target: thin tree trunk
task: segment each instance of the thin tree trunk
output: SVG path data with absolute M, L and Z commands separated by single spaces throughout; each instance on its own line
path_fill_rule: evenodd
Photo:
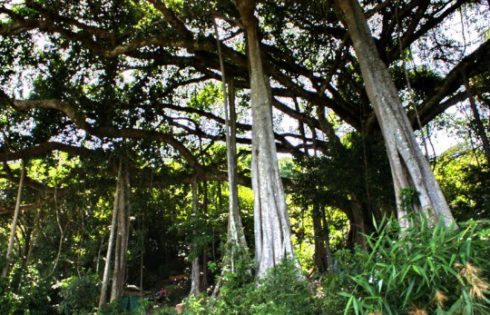
M 112 214 L 111 227 L 108 244 L 103 275 L 99 303 L 99 309 L 106 303 L 107 297 L 107 292 L 109 281 L 109 274 L 111 263 L 111 259 L 114 245 L 113 247 L 117 226 L 117 222 L 119 205 L 120 185 L 122 174 L 122 164 L 120 161 L 119 167 L 115 194 L 114 195 L 114 201 Z
M 320 207 L 316 202 L 313 206 L 312 215 L 313 226 L 314 236 L 314 262 L 317 273 L 323 273 L 327 271 L 329 267 L 327 259 L 327 251 L 325 245 L 324 233 L 323 233 L 322 229 L 326 227 L 322 227 L 322 221 Z
M 202 290 L 206 290 L 208 287 L 208 266 L 207 268 L 208 260 L 208 249 L 206 245 L 203 249 L 202 254 L 202 267 L 201 284 L 200 282 L 201 288 Z
M 7 277 L 9 271 L 11 258 L 15 235 L 16 235 L 17 226 L 20 210 L 21 199 L 22 195 L 22 190 L 24 182 L 25 176 L 25 164 L 23 160 L 22 162 L 21 169 L 21 173 L 19 183 L 15 206 L 14 213 L 12 221 L 11 226 L 9 241 L 6 254 L 5 265 L 2 271 L 2 276 L 3 278 Z
M 196 250 L 196 246 L 195 241 L 192 245 L 191 252 L 193 253 L 194 257 L 192 261 L 191 270 L 191 286 L 190 295 L 195 295 L 199 294 L 200 290 L 200 275 L 199 256 Z M 196 177 L 194 178 L 192 184 L 192 202 L 193 214 L 197 219 L 198 209 L 197 183 Z M 198 236 L 194 234 L 194 237 Z
M 468 98 L 472 112 L 475 122 L 475 130 L 483 145 L 483 149 L 487 160 L 487 165 L 490 165 L 490 144 L 485 128 L 481 119 L 479 111 L 473 95 L 472 90 L 466 77 L 464 75 L 463 79 Z
M 416 143 L 411 125 L 403 108 L 395 86 L 385 65 L 381 59 L 374 42 L 362 9 L 357 0 L 335 0 L 336 4 L 340 9 L 343 20 L 347 27 L 360 64 L 362 74 L 368 96 L 372 104 L 383 134 L 389 158 L 397 202 L 397 213 L 401 227 L 406 228 L 409 224 L 407 213 L 402 203 L 404 189 L 415 189 L 418 194 L 418 209 L 428 216 L 443 221 L 446 226 L 454 225 L 455 221 L 427 160 Z
M 226 85 L 227 81 L 223 58 L 221 50 L 221 46 L 217 24 L 215 19 L 214 25 L 217 42 L 217 46 L 222 80 L 222 88 L 224 96 L 225 129 L 225 133 L 227 148 L 227 160 L 229 196 L 229 208 L 228 231 L 228 240 L 232 246 L 237 246 L 246 249 L 247 247 L 239 207 L 237 181 L 236 144 L 236 120 L 235 97 L 235 92 L 233 78 L 229 82 L 229 94 Z
M 208 271 L 207 267 L 208 259 L 208 246 L 204 245 L 202 249 L 202 259 L 201 263 L 202 269 L 200 277 L 200 289 L 205 291 L 207 289 L 208 285 L 207 277 L 208 277 L 207 273 Z M 203 188 L 203 193 L 204 197 L 203 206 L 202 212 L 206 215 L 208 215 L 209 196 L 208 195 L 208 182 L 204 181 L 202 186 Z
M 122 293 L 127 279 L 127 251 L 129 242 L 130 232 L 130 217 L 131 213 L 130 192 L 130 174 L 126 168 L 124 185 L 125 189 L 125 214 L 124 218 L 122 218 L 125 223 L 124 237 L 123 240 L 124 242 L 122 248 L 123 249 L 121 254 L 122 256 L 121 260 L 122 264 L 122 269 L 120 287 Z
M 140 249 L 140 265 L 139 278 L 140 276 L 139 282 L 140 296 L 143 296 L 144 290 L 144 285 L 143 287 L 144 281 L 144 265 L 145 245 L 145 238 L 146 230 L 143 230 L 142 225 L 145 223 L 144 218 L 144 213 L 143 211 L 143 216 L 141 220 L 140 229 L 140 245 L 139 243 Z
M 99 274 L 100 267 L 100 263 L 103 247 L 104 249 L 104 241 L 105 240 L 101 239 L 99 248 L 97 254 L 96 263 L 95 272 L 98 276 Z
M 26 226 L 25 231 L 21 234 L 23 234 L 24 244 L 24 249 L 22 254 L 19 253 L 19 257 L 22 257 L 22 263 L 19 271 L 18 278 L 17 289 L 19 293 L 22 286 L 22 280 L 27 269 L 28 263 L 32 250 L 34 241 L 34 237 L 35 227 L 36 226 L 35 221 L 31 226 L 31 222 L 26 222 Z
M 41 211 L 38 209 L 34 222 L 34 227 L 32 233 L 31 240 L 32 238 L 31 244 L 30 244 L 26 259 L 26 266 L 28 266 L 31 258 L 32 256 L 32 252 L 36 245 L 37 240 L 37 236 L 39 229 L 39 224 Z
M 298 120 L 298 128 L 300 132 L 301 137 L 303 144 L 303 148 L 305 155 L 305 156 L 309 157 L 308 147 L 307 144 L 305 128 L 304 123 L 302 120 Z M 292 99 L 294 100 L 295 110 L 300 113 L 300 109 L 298 101 L 296 97 Z
M 286 205 L 284 191 L 280 176 L 272 122 L 272 99 L 269 80 L 264 71 L 258 35 L 258 22 L 254 16 L 255 0 L 236 0 L 237 6 L 247 35 L 248 55 L 250 66 L 250 75 L 252 118 L 252 186 L 254 194 L 254 221 L 256 257 L 258 267 L 257 276 L 262 278 L 268 269 L 277 265 L 284 259 L 294 257 L 290 234 L 290 225 Z
M 326 217 L 325 208 L 323 205 L 320 209 L 322 222 L 322 232 L 321 236 L 324 243 L 325 251 L 326 252 L 327 270 L 325 271 L 332 271 L 334 266 L 333 265 L 333 258 L 330 246 L 330 233 Z
M 58 250 L 50 275 L 52 275 L 55 271 L 57 267 L 61 254 L 64 236 L 64 231 L 62 227 L 59 215 L 58 203 L 57 198 L 57 187 L 55 187 L 54 194 L 54 204 L 55 208 L 56 220 L 60 234 L 58 249 Z
M 116 245 L 115 257 L 112 280 L 111 298 L 110 299 L 111 302 L 117 300 L 122 294 L 124 285 L 126 264 L 126 254 L 128 239 L 128 199 L 127 195 L 128 189 L 128 174 L 124 165 L 123 167 L 124 174 L 122 175 L 119 189 L 118 214 Z

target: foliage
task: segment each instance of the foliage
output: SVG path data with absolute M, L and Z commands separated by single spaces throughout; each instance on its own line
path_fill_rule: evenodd
M 20 304 L 20 301 L 18 295 L 14 294 L 8 287 L 8 283 L 7 279 L 1 278 L 0 281 L 0 313 L 3 314 L 13 314 Z
M 353 251 L 341 250 L 336 252 L 337 270 L 323 277 L 322 286 L 317 288 L 314 297 L 308 289 L 289 297 L 304 314 L 450 314 L 487 314 L 490 303 L 486 296 L 489 287 L 487 283 L 490 267 L 490 249 L 488 242 L 490 231 L 490 222 L 482 222 L 470 221 L 461 225 L 459 230 L 452 230 L 440 225 L 430 228 L 424 218 L 412 218 L 412 227 L 404 231 L 403 238 L 398 237 L 400 231 L 397 220 L 384 220 L 377 228 L 375 233 L 367 237 L 369 252 L 359 247 Z M 285 265 L 273 271 L 261 283 L 263 287 L 250 283 L 230 280 L 227 285 L 234 284 L 229 291 L 225 285 L 218 299 L 209 301 L 201 297 L 189 300 L 190 314 L 270 314 L 281 313 L 293 314 L 297 309 L 293 306 L 290 311 L 281 310 L 281 298 L 288 296 L 288 291 L 283 289 L 284 282 L 295 287 L 294 278 Z M 278 296 L 268 296 L 268 289 Z
M 479 165 L 479 160 L 482 156 L 481 152 L 469 150 L 462 146 L 456 146 L 443 154 L 438 160 L 437 174 L 444 192 L 456 218 L 461 220 L 478 219 L 490 219 L 490 171 L 488 165 Z
M 49 283 L 42 278 L 39 272 L 34 266 L 30 266 L 24 269 L 20 264 L 15 264 L 12 269 L 7 279 L 0 280 L 0 314 L 48 314 L 54 311 L 50 304 L 49 289 Z
M 316 314 L 317 312 L 315 301 L 308 283 L 299 271 L 297 264 L 291 260 L 286 260 L 271 270 L 261 279 L 256 282 L 250 273 L 246 268 L 247 264 L 242 261 L 242 267 L 234 273 L 226 273 L 222 279 L 223 283 L 218 299 L 211 298 L 207 299 L 203 296 L 192 297 L 187 300 L 186 305 L 186 314 L 192 315 L 203 314 L 259 314 L 263 315 L 296 314 Z
M 60 284 L 60 296 L 63 297 L 59 307 L 61 314 L 88 314 L 95 308 L 99 292 L 97 275 L 90 275 L 92 274 L 79 277 L 73 276 L 62 280 Z
M 426 314 L 485 314 L 489 311 L 490 303 L 486 296 L 488 292 L 488 270 L 490 270 L 488 231 L 490 222 L 482 222 L 470 221 L 461 225 L 459 229 L 447 229 L 440 223 L 430 229 L 425 218 L 417 217 L 411 220 L 411 227 L 405 230 L 402 237 L 398 236 L 400 231 L 397 220 L 389 220 L 377 227 L 377 234 L 366 237 L 370 250 L 366 251 L 359 248 L 351 255 L 343 253 L 337 256 L 341 270 L 336 279 L 326 281 L 325 291 L 332 290 L 332 286 L 342 291 L 339 295 L 345 298 L 345 312 L 360 314 L 414 314 L 415 309 Z
M 200 257 L 208 280 L 228 267 L 225 255 L 227 209 L 225 124 L 214 20 L 219 28 L 227 79 L 235 81 L 237 118 L 239 194 L 245 236 L 253 253 L 253 194 L 250 185 L 250 149 L 253 135 L 250 111 L 249 73 L 245 41 L 234 1 L 171 0 L 157 1 L 13 1 L 2 1 L 0 21 L 0 157 L 0 239 L 7 239 L 17 190 L 21 158 L 28 161 L 28 179 L 22 193 L 22 204 L 9 278 L 0 280 L 0 313 L 53 313 L 55 304 L 64 312 L 88 312 L 93 310 L 97 278 L 73 275 L 101 273 L 107 247 L 115 183 L 115 164 L 121 157 L 127 160 L 131 185 L 126 284 L 143 283 L 145 291 L 178 285 L 175 301 L 185 294 L 187 282 L 169 284 L 170 275 L 187 276 L 191 258 Z M 359 249 L 351 253 L 341 249 L 354 243 L 348 234 L 349 213 L 358 208 L 364 216 L 365 231 L 372 231 L 368 218 L 390 212 L 395 205 L 389 164 L 375 114 L 367 96 L 358 61 L 346 41 L 346 31 L 329 1 L 257 1 L 256 13 L 266 74 L 272 83 L 274 140 L 280 153 L 281 172 L 288 195 L 288 208 L 297 258 L 305 269 L 311 269 L 315 249 L 311 207 L 321 204 L 332 251 L 336 251 L 341 273 L 325 275 L 324 286 L 313 294 L 292 270 L 282 267 L 255 283 L 251 259 L 234 266 L 235 273 L 225 272 L 219 299 L 189 298 L 189 309 L 199 313 L 342 313 L 350 298 L 336 294 L 339 290 L 363 299 L 367 294 L 355 280 L 370 272 L 392 272 L 375 264 L 379 262 L 400 269 L 402 262 L 389 255 L 423 252 L 419 245 L 446 247 L 445 243 L 421 235 L 412 243 L 396 238 L 397 230 L 369 237 L 371 243 L 381 242 L 381 248 L 374 248 L 375 257 Z M 451 150 L 435 163 L 439 180 L 457 220 L 490 219 L 490 174 L 482 153 L 474 126 L 459 71 L 464 69 L 487 131 L 489 98 L 488 43 L 479 46 L 471 34 L 488 32 L 489 11 L 485 1 L 413 1 L 361 1 L 376 38 L 376 45 L 397 86 L 404 104 L 415 103 L 423 125 L 449 106 L 466 108 L 463 112 L 449 114 L 456 122 L 457 138 L 471 142 L 472 151 Z M 200 180 L 198 214 L 192 214 L 189 185 L 194 177 Z M 463 36 L 456 36 L 446 26 L 461 18 Z M 413 207 L 414 191 L 405 191 L 406 208 Z M 424 278 L 411 268 L 405 277 L 419 280 Z M 122 313 L 117 303 L 107 305 L 107 312 Z M 6 242 L 0 243 L 0 268 L 6 249 Z M 490 258 L 486 248 L 470 254 Z M 450 266 L 456 275 L 468 266 L 461 260 L 461 268 Z M 52 284 L 62 278 L 61 295 Z M 454 282 L 444 288 L 459 295 Z M 174 313 L 171 309 L 159 308 L 152 313 Z M 449 119 L 443 118 L 440 123 L 446 133 Z M 420 296 L 411 298 L 408 304 L 423 300 Z M 405 279 L 394 292 L 406 288 Z M 142 303 L 138 312 L 145 312 L 148 305 Z M 487 271 L 472 258 L 467 261 Z M 399 50 L 397 38 L 407 47 Z M 375 300 L 361 300 L 369 307 Z

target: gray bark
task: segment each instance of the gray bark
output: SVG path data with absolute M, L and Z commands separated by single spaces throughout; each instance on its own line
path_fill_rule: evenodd
M 195 251 L 195 242 L 192 246 L 191 250 L 193 253 L 194 257 L 192 261 L 191 270 L 191 287 L 190 294 L 195 295 L 199 294 L 200 290 L 200 274 L 199 255 Z M 198 211 L 198 204 L 197 187 L 197 183 L 195 177 L 192 183 L 192 199 L 193 215 L 197 217 Z
M 418 192 L 418 209 L 433 219 L 440 220 L 447 226 L 455 224 L 455 221 L 427 160 L 422 153 L 414 137 L 413 131 L 402 105 L 396 88 L 386 66 L 382 61 L 377 50 L 362 9 L 357 0 L 335 0 L 341 12 L 343 20 L 347 27 L 359 62 L 367 93 L 381 128 L 388 153 L 397 201 L 397 213 L 401 227 L 406 228 L 409 224 L 406 210 L 402 205 L 401 200 L 403 189 L 412 188 Z
M 229 80 L 229 94 L 226 85 L 227 80 L 226 75 L 217 25 L 215 20 L 214 25 L 215 29 L 222 81 L 222 88 L 224 96 L 225 131 L 227 150 L 227 168 L 229 195 L 229 207 L 228 230 L 228 240 L 232 246 L 238 246 L 246 249 L 247 247 L 242 221 L 239 208 L 238 196 L 237 177 L 236 148 L 236 120 L 235 93 L 233 80 Z
M 113 247 L 115 237 L 118 214 L 119 205 L 120 185 L 122 173 L 122 164 L 120 163 L 119 167 L 115 194 L 114 195 L 114 201 L 112 214 L 111 227 L 108 244 L 106 255 L 100 295 L 99 302 L 99 308 L 103 306 L 106 302 L 107 298 L 107 290 L 109 282 L 109 274 L 111 263 L 111 259 L 114 245 Z
M 121 296 L 123 290 L 125 278 L 126 260 L 126 255 L 129 232 L 129 220 L 128 197 L 128 185 L 129 181 L 128 174 L 123 165 L 124 174 L 121 177 L 118 200 L 117 222 L 116 245 L 115 256 L 112 279 L 112 284 L 110 301 L 113 302 Z
M 7 277 L 9 271 L 12 252 L 15 237 L 17 229 L 17 225 L 20 211 L 20 207 L 22 194 L 22 190 L 24 182 L 25 176 L 25 166 L 24 161 L 22 161 L 21 172 L 16 200 L 15 208 L 10 231 L 9 241 L 6 254 L 5 265 L 2 271 L 2 278 Z
M 254 194 L 254 227 L 257 267 L 257 277 L 263 276 L 268 269 L 278 264 L 285 258 L 293 258 L 294 255 L 290 237 L 290 225 L 286 206 L 284 189 L 280 178 L 276 147 L 273 133 L 272 116 L 272 101 L 269 80 L 264 72 L 259 42 L 257 21 L 254 16 L 255 2 L 248 0 L 237 0 L 236 3 L 246 32 L 248 45 L 248 55 L 250 66 L 250 75 L 252 118 L 252 186 Z

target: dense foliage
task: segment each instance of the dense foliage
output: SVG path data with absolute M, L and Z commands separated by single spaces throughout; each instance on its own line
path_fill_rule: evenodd
M 282 0 L 8 0 L 0 2 L 0 270 L 0 314 L 176 314 L 182 308 L 188 314 L 439 314 L 489 314 L 490 239 L 490 0 L 340 0 L 304 1 Z M 383 66 L 387 75 L 377 91 L 390 91 L 402 114 L 391 122 L 404 122 L 406 129 L 387 130 L 373 99 L 372 83 L 363 66 L 347 17 L 338 5 L 344 3 L 359 4 L 358 22 L 366 20 L 373 62 Z M 398 188 L 397 174 L 408 174 L 408 164 L 424 164 L 436 177 L 459 228 L 445 227 L 418 215 L 419 210 L 438 214 L 435 208 L 422 209 L 413 177 Z M 257 256 L 264 246 L 257 245 L 258 226 L 265 227 L 266 250 L 287 234 L 286 242 L 281 243 L 286 260 L 272 259 L 275 267 L 258 278 Z M 396 134 L 414 140 L 410 148 L 420 150 L 419 159 L 406 158 L 395 173 L 401 140 L 389 147 L 386 134 Z M 264 157 L 265 170 L 279 170 L 256 187 L 252 184 L 258 178 L 255 158 L 265 151 L 256 149 L 259 142 L 278 152 Z M 238 187 L 236 211 L 242 224 L 243 247 L 237 247 L 232 238 L 233 177 Z M 257 131 L 257 124 L 271 112 L 270 139 Z M 271 198 L 267 206 L 286 206 L 266 217 L 258 192 Z M 411 220 L 405 229 L 399 226 L 403 218 L 392 219 L 400 210 L 408 212 Z M 261 116 L 253 118 L 257 103 L 264 106 Z M 232 133 L 238 146 L 236 154 L 231 149 Z M 268 224 L 281 217 L 283 225 Z M 252 86 L 263 89 L 259 98 Z M 237 165 L 227 164 L 235 156 Z M 435 184 L 429 191 L 440 192 Z

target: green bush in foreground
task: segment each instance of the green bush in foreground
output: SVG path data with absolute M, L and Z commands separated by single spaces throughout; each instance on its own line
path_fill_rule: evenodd
M 488 314 L 490 302 L 486 297 L 489 287 L 487 280 L 490 267 L 490 246 L 488 238 L 489 223 L 470 221 L 463 224 L 457 229 L 449 229 L 440 224 L 430 228 L 424 218 L 412 219 L 412 227 L 404 231 L 400 237 L 400 230 L 396 220 L 388 221 L 383 228 L 378 228 L 377 235 L 366 237 L 370 251 L 356 250 L 353 255 L 339 255 L 339 265 L 343 270 L 332 278 L 326 289 L 341 289 L 340 295 L 345 298 L 345 313 L 368 314 Z
M 60 294 L 62 298 L 59 308 L 61 314 L 89 314 L 95 309 L 99 293 L 98 284 L 98 280 L 96 275 L 85 275 L 80 277 L 72 276 L 61 281 Z
M 373 235 L 367 237 L 368 250 L 357 248 L 354 252 L 340 251 L 336 253 L 336 257 L 338 268 L 333 272 L 324 276 L 321 287 L 313 290 L 311 285 L 301 276 L 292 262 L 287 261 L 270 271 L 268 275 L 256 283 L 251 274 L 243 270 L 225 275 L 219 297 L 215 299 L 201 296 L 188 299 L 186 303 L 186 314 L 332 314 L 408 314 L 413 315 L 436 314 L 440 315 L 461 314 L 489 314 L 490 301 L 485 297 L 489 290 L 488 279 L 490 268 L 490 222 L 470 221 L 460 225 L 459 229 L 448 229 L 441 225 L 429 227 L 423 218 L 412 219 L 412 227 L 404 231 L 401 236 L 397 220 L 385 220 Z
M 292 261 L 286 260 L 275 268 L 270 270 L 268 274 L 262 279 L 256 282 L 249 272 L 245 271 L 225 274 L 222 280 L 223 284 L 220 290 L 219 298 L 215 299 L 211 298 L 207 299 L 203 296 L 189 298 L 186 303 L 186 314 L 190 315 L 199 314 L 252 314 L 271 315 L 296 314 L 301 315 L 314 314 L 318 314 L 318 309 L 309 284 Z

